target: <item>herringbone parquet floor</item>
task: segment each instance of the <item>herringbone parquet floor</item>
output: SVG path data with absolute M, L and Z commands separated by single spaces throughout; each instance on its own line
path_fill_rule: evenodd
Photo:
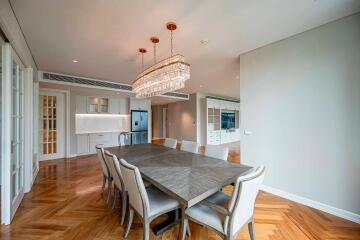
M 101 172 L 100 165 L 96 156 L 92 155 L 69 160 L 69 159 L 41 162 L 38 176 L 30 193 L 26 194 L 11 225 L 7 226 L 1 226 L 0 238 L 6 240 L 22 240 L 93 239 L 122 239 L 123 227 L 119 226 L 118 221 L 119 205 L 113 212 L 101 193 Z M 308 207 L 286 200 L 264 192 L 260 192 L 257 199 L 255 209 L 255 226 L 256 240 L 302 240 L 313 239 L 317 240 L 324 239 L 360 239 L 360 225 L 342 219 Z M 220 239 L 211 231 L 191 223 L 191 239 Z M 142 228 L 140 220 L 135 218 L 134 223 L 129 235 L 129 239 L 142 239 Z M 177 239 L 179 227 L 176 227 L 157 237 L 152 234 L 151 239 Z M 229 159 L 235 162 L 239 162 L 239 149 L 235 147 L 231 151 Z M 238 240 L 249 239 L 246 226 L 238 236 Z M 159 218 L 155 223 L 164 220 Z M 225 190 L 230 193 L 231 188 Z

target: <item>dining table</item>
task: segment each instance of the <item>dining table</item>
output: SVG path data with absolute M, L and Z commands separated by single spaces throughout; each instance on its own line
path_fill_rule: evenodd
M 120 146 L 114 153 L 119 159 L 122 158 L 138 168 L 143 178 L 162 191 L 177 200 L 181 207 L 181 217 L 184 217 L 186 209 L 202 201 L 218 191 L 220 191 L 226 186 L 234 183 L 237 178 L 250 172 L 254 168 L 242 164 L 238 164 L 202 155 L 154 144 L 137 144 L 135 145 Z M 179 215 L 174 212 L 166 221 L 154 227 L 153 231 L 156 236 L 161 233 L 180 222 Z M 182 232 L 185 226 L 181 226 Z

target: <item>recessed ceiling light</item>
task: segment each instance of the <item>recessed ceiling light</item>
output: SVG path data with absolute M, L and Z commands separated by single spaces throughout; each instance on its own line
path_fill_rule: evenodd
M 205 38 L 201 39 L 200 43 L 203 45 L 207 45 L 209 43 L 209 39 Z
M 71 60 L 75 63 L 78 63 L 78 60 L 76 59 Z

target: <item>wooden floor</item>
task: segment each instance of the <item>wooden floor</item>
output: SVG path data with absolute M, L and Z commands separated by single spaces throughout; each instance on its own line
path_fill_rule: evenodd
M 105 198 L 101 193 L 101 168 L 96 155 L 76 158 L 41 162 L 39 174 L 30 193 L 26 194 L 11 225 L 7 226 L 1 226 L 0 233 L 0 239 L 25 240 L 38 239 L 47 239 L 51 240 L 62 239 L 122 239 L 123 227 L 119 226 L 118 219 L 119 205 L 114 212 L 105 202 Z M 325 213 L 275 196 L 261 191 L 257 199 L 255 209 L 255 232 L 257 240 L 272 240 L 277 239 L 281 240 L 332 239 L 360 239 L 360 225 L 342 219 Z M 220 239 L 211 231 L 191 223 L 191 239 Z M 129 235 L 128 239 L 142 239 L 142 227 L 139 219 L 135 218 L 134 223 Z M 157 237 L 152 234 L 151 239 L 177 239 L 179 227 L 176 227 Z M 231 146 L 230 161 L 240 162 L 239 151 L 239 146 Z M 249 239 L 246 226 L 238 236 L 239 240 Z M 155 221 L 155 223 L 164 220 L 163 218 Z M 231 192 L 230 188 L 225 191 Z

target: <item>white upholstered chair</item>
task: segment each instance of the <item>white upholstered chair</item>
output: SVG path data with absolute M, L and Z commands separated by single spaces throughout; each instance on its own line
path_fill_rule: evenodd
M 239 177 L 236 181 L 232 196 L 230 197 L 226 194 L 222 192 L 218 192 L 214 198 L 213 196 L 190 208 L 185 211 L 185 218 L 183 218 L 183 224 L 187 226 L 189 220 L 193 221 L 199 224 L 207 227 L 213 230 L 223 238 L 231 240 L 235 239 L 237 235 L 244 225 L 248 224 L 250 239 L 255 240 L 253 216 L 255 202 L 259 189 L 265 174 L 265 166 L 260 166 L 254 171 L 244 176 Z M 185 234 L 183 231 L 181 235 L 184 240 Z
M 228 147 L 219 146 L 213 145 L 206 145 L 205 150 L 205 151 L 204 155 L 206 156 L 215 158 L 223 160 L 227 160 L 229 151 Z
M 123 159 L 120 159 L 120 167 L 126 189 L 128 190 L 129 202 L 129 209 L 128 224 L 123 237 L 127 238 L 133 219 L 134 213 L 135 211 L 142 221 L 144 230 L 143 240 L 148 240 L 150 236 L 150 224 L 152 220 L 161 215 L 179 208 L 180 206 L 178 202 L 174 199 L 165 194 L 156 188 L 155 187 L 145 188 L 141 175 L 137 167 L 130 164 Z
M 117 198 L 120 196 L 122 205 L 121 204 L 120 224 L 123 225 L 125 219 L 127 200 L 127 195 L 125 186 L 122 177 L 120 169 L 120 164 L 116 156 L 112 154 L 107 151 L 105 151 L 105 157 L 109 163 L 109 167 L 111 174 L 113 177 L 113 181 L 115 186 L 114 189 L 114 197 L 112 207 L 113 210 L 115 207 Z
M 182 140 L 180 149 L 183 151 L 185 151 L 197 154 L 199 149 L 199 144 L 196 142 L 189 141 L 183 140 Z
M 97 145 L 95 146 L 99 161 L 100 161 L 103 173 L 103 179 L 102 188 L 102 192 L 104 192 L 106 184 L 107 181 L 108 183 L 108 194 L 107 201 L 108 203 L 110 198 L 111 192 L 111 184 L 112 180 L 109 168 L 105 158 L 104 149 L 101 145 Z
M 177 144 L 177 140 L 175 139 L 169 138 L 165 138 L 164 146 L 167 147 L 171 148 L 176 149 Z

